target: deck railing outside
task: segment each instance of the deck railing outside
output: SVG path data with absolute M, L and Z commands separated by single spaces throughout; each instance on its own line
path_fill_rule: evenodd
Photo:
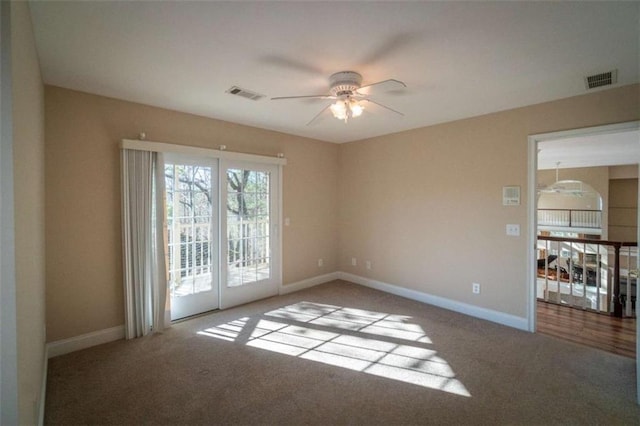
M 194 294 L 211 289 L 212 283 L 211 276 L 213 269 L 211 254 L 211 227 L 207 218 L 179 218 L 169 221 L 168 232 L 168 265 L 170 276 L 170 292 L 172 297 Z
M 637 266 L 638 250 L 637 243 L 559 237 L 539 236 L 537 244 L 538 257 L 537 266 L 537 297 L 541 300 L 619 316 L 634 317 L 637 294 Z

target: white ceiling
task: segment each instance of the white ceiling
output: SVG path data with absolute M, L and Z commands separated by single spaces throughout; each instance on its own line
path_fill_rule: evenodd
M 639 82 L 639 36 L 640 2 L 172 2 L 80 2 L 30 1 L 43 78 L 49 84 L 332 142 L 351 141 L 586 93 L 583 76 L 617 68 L 619 86 Z M 328 76 L 342 70 L 355 70 L 363 75 L 363 85 L 392 77 L 406 82 L 408 89 L 375 95 L 374 99 L 407 114 L 403 117 L 368 107 L 369 113 L 346 124 L 328 116 L 313 126 L 305 126 L 329 101 L 270 101 L 269 97 L 328 93 Z M 251 101 L 224 93 L 234 85 L 268 96 L 260 101 Z
M 542 141 L 538 143 L 538 169 L 546 169 L 588 167 L 638 164 L 640 160 L 640 130 L 629 130 L 620 132 L 565 138 L 557 140 Z

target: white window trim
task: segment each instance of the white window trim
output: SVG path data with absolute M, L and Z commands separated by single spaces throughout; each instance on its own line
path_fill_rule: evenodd
M 266 164 L 273 164 L 283 166 L 287 164 L 287 159 L 274 156 L 251 154 L 227 151 L 222 151 L 218 149 L 204 148 L 175 144 L 147 141 L 124 139 L 121 142 L 121 148 L 157 152 L 194 156 L 214 158 L 238 161 L 245 161 Z

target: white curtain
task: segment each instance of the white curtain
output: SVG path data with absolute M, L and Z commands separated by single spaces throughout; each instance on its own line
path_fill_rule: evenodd
M 123 258 L 125 306 L 125 333 L 127 339 L 144 336 L 152 332 L 161 332 L 169 323 L 170 316 L 167 293 L 168 292 L 165 253 L 164 231 L 165 227 L 164 191 L 164 161 L 161 153 L 137 150 L 122 149 L 122 174 Z

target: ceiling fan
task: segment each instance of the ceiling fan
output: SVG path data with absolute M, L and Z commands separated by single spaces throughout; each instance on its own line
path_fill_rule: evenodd
M 552 184 L 540 190 L 541 193 L 553 193 L 560 194 L 568 196 L 581 197 L 593 194 L 593 191 L 588 190 L 583 188 L 583 182 L 578 180 L 559 180 L 559 168 L 560 162 L 556 162 L 556 181 Z
M 383 85 L 401 88 L 407 87 L 404 82 L 394 79 L 389 79 L 362 86 L 362 77 L 359 73 L 351 71 L 343 71 L 332 74 L 329 79 L 330 85 L 329 94 L 314 95 L 274 97 L 270 100 L 301 99 L 316 99 L 331 100 L 336 101 L 324 108 L 307 123 L 307 127 L 319 118 L 326 110 L 330 110 L 334 117 L 347 123 L 350 118 L 354 118 L 360 116 L 365 108 L 365 103 L 372 103 L 400 116 L 404 116 L 404 114 L 398 111 L 380 103 L 370 98 L 367 92 L 374 87 L 379 87 Z
M 592 192 L 584 189 L 583 188 L 583 182 L 575 180 L 563 180 L 561 181 L 557 181 L 553 184 L 540 191 L 540 192 L 545 193 L 553 193 L 577 197 L 582 197 Z

